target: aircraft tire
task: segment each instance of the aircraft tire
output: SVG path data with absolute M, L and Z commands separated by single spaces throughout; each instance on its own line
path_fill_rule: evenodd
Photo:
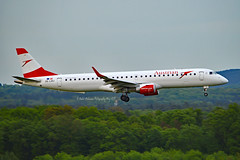
M 127 102 L 131 99 L 126 95 L 122 95 L 120 99 L 125 102 Z

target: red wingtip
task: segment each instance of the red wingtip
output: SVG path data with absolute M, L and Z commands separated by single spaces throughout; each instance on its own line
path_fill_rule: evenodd
M 16 48 L 17 54 L 18 55 L 28 53 L 26 49 L 22 48 Z
M 105 76 L 101 74 L 100 74 L 93 66 L 92 68 L 97 76 L 101 78 Z

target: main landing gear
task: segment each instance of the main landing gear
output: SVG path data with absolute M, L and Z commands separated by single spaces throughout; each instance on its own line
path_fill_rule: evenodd
M 128 102 L 130 99 L 127 94 L 127 92 L 125 96 L 124 93 L 121 97 L 121 100 L 125 102 Z
M 209 87 L 210 86 L 203 86 L 204 96 L 207 97 L 208 95 L 207 90 Z

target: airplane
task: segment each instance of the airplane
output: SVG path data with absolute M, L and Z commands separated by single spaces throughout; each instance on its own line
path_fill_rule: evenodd
M 92 67 L 94 73 L 74 74 L 57 74 L 44 69 L 28 52 L 25 48 L 16 48 L 16 51 L 19 58 L 23 73 L 23 77 L 17 76 L 13 76 L 15 79 L 15 83 L 38 87 L 51 89 L 55 90 L 75 92 L 81 92 L 79 93 L 88 92 L 102 91 L 109 92 L 122 93 L 121 98 L 122 101 L 127 102 L 130 100 L 128 94 L 132 92 L 136 92 L 141 94 L 145 96 L 151 96 L 159 94 L 159 89 L 168 88 L 202 87 L 204 92 L 204 96 L 208 96 L 207 90 L 209 86 L 213 86 L 220 85 L 228 83 L 228 80 L 224 77 L 209 69 L 200 68 L 186 69 L 155 70 L 143 71 L 112 72 L 100 73 L 96 68 Z

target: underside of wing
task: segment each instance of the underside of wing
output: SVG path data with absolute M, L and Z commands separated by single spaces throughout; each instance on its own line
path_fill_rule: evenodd
M 138 85 L 138 83 L 131 82 L 119 80 L 117 79 L 110 78 L 106 76 L 101 74 L 93 67 L 92 68 L 97 76 L 102 79 L 103 79 L 106 85 L 111 85 L 111 87 L 115 89 L 116 92 L 122 92 L 123 90 L 124 89 L 135 90 Z

